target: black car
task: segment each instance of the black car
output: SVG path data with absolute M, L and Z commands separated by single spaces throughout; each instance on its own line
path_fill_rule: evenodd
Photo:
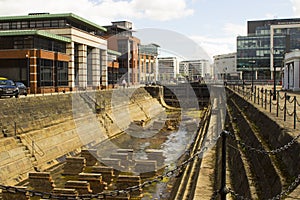
M 19 95 L 23 95 L 27 96 L 27 87 L 21 82 L 15 82 L 15 83 L 19 90 Z
M 13 97 L 14 95 L 17 99 L 19 96 L 19 89 L 16 85 L 14 81 L 10 80 L 0 80 L 0 97 L 5 96 Z

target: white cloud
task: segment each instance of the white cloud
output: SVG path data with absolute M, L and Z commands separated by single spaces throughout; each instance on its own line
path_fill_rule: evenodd
M 146 18 L 148 18 L 156 20 L 164 21 L 172 19 L 176 19 L 187 16 L 191 15 L 195 12 L 191 9 L 186 8 L 186 2 L 183 0 L 154 0 L 148 1 L 145 4 L 145 0 L 132 0 L 132 4 L 134 9 L 145 15 Z
M 236 52 L 236 44 L 237 36 L 241 35 L 242 36 L 248 35 L 247 34 L 247 28 L 245 25 L 241 25 L 230 23 L 228 23 L 224 25 L 223 30 L 225 34 L 224 35 L 226 36 L 222 37 L 218 37 L 202 36 L 191 36 L 191 40 L 192 39 L 200 45 L 207 53 L 212 60 L 213 60 L 213 56 L 217 55 L 230 53 L 235 52 Z
M 226 23 L 228 24 L 225 24 L 223 29 L 227 35 L 229 35 L 235 37 L 241 35 L 243 36 L 247 34 L 247 27 L 246 25 L 242 25 L 230 23 Z
M 100 24 L 107 23 L 114 20 L 120 20 L 137 18 L 142 19 L 148 19 L 160 21 L 164 21 L 176 19 L 191 15 L 195 12 L 187 7 L 185 0 L 153 0 L 149 1 L 141 0 L 104 0 L 100 1 L 90 0 L 40 0 L 39 1 L 33 0 L 20 0 L 16 1 L 6 0 L 0 0 L 0 11 L 1 15 L 24 15 L 33 12 L 41 12 L 60 13 L 71 12 Z
M 236 52 L 236 39 L 231 37 L 227 37 L 219 38 L 203 36 L 191 36 L 191 39 L 198 43 L 200 47 L 204 49 L 204 51 L 208 54 L 211 59 L 212 60 L 213 60 L 213 56 L 217 55 L 230 53 L 235 52 Z
M 297 17 L 300 17 L 300 1 L 298 0 L 290 0 L 293 6 L 294 15 Z

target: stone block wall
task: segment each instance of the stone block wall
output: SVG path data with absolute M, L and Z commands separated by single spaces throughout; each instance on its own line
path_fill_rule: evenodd
M 116 101 L 112 104 L 111 98 L 117 98 L 121 93 L 113 93 L 113 91 L 79 92 L 55 95 L 35 96 L 28 96 L 25 98 L 7 98 L 0 101 L 0 119 L 0 164 L 1 168 L 0 173 L 0 181 L 6 184 L 13 184 L 27 178 L 27 173 L 35 170 L 33 169 L 44 170 L 58 163 L 61 159 L 73 152 L 78 152 L 84 146 L 90 146 L 94 144 L 107 139 L 125 130 L 131 122 L 124 118 L 118 119 L 119 121 L 114 121 L 114 114 L 113 110 L 122 112 L 128 108 L 130 115 L 130 120 L 146 120 L 149 116 L 153 116 L 157 113 L 164 111 L 163 107 L 143 88 L 130 88 L 125 90 L 129 100 L 125 101 L 121 94 L 120 101 Z
M 31 164 L 30 158 L 26 157 L 23 147 L 18 145 L 17 141 L 12 137 L 7 137 L 9 138 L 4 138 L 0 139 L 0 182 L 2 183 L 9 184 L 13 184 L 17 183 L 20 178 L 21 180 L 23 176 L 29 171 L 33 170 L 33 166 Z

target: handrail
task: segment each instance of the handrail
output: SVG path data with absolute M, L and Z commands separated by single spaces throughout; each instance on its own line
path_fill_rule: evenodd
M 43 155 L 44 157 L 45 153 L 40 146 L 36 144 L 32 138 L 27 134 L 24 134 L 24 138 L 23 136 L 21 139 L 25 138 L 24 139 L 31 148 L 32 157 L 33 155 L 34 157 L 34 152 L 38 153 L 38 155 L 42 157 Z M 40 151 L 37 151 L 35 147 L 38 147 L 36 148 Z M 29 139 L 29 142 L 28 139 L 26 137 L 30 138 Z

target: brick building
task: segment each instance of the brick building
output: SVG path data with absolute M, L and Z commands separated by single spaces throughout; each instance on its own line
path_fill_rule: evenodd
M 34 13 L 23 16 L 16 16 L 0 17 L 0 75 L 14 80 L 24 82 L 30 89 L 30 93 L 38 93 L 60 91 L 67 91 L 76 90 L 76 88 L 91 89 L 106 87 L 108 83 L 107 76 L 107 41 L 102 37 L 106 31 L 105 28 L 71 13 L 62 14 Z
M 140 40 L 132 35 L 133 30 L 132 29 L 132 23 L 127 21 L 117 21 L 112 23 L 112 25 L 108 26 L 103 26 L 108 30 L 105 34 L 108 44 L 108 48 L 121 53 L 121 56 L 118 57 L 119 68 L 118 77 L 118 81 L 120 82 L 124 79 L 130 84 L 134 85 L 139 82 L 138 64 L 139 56 L 139 50 Z

